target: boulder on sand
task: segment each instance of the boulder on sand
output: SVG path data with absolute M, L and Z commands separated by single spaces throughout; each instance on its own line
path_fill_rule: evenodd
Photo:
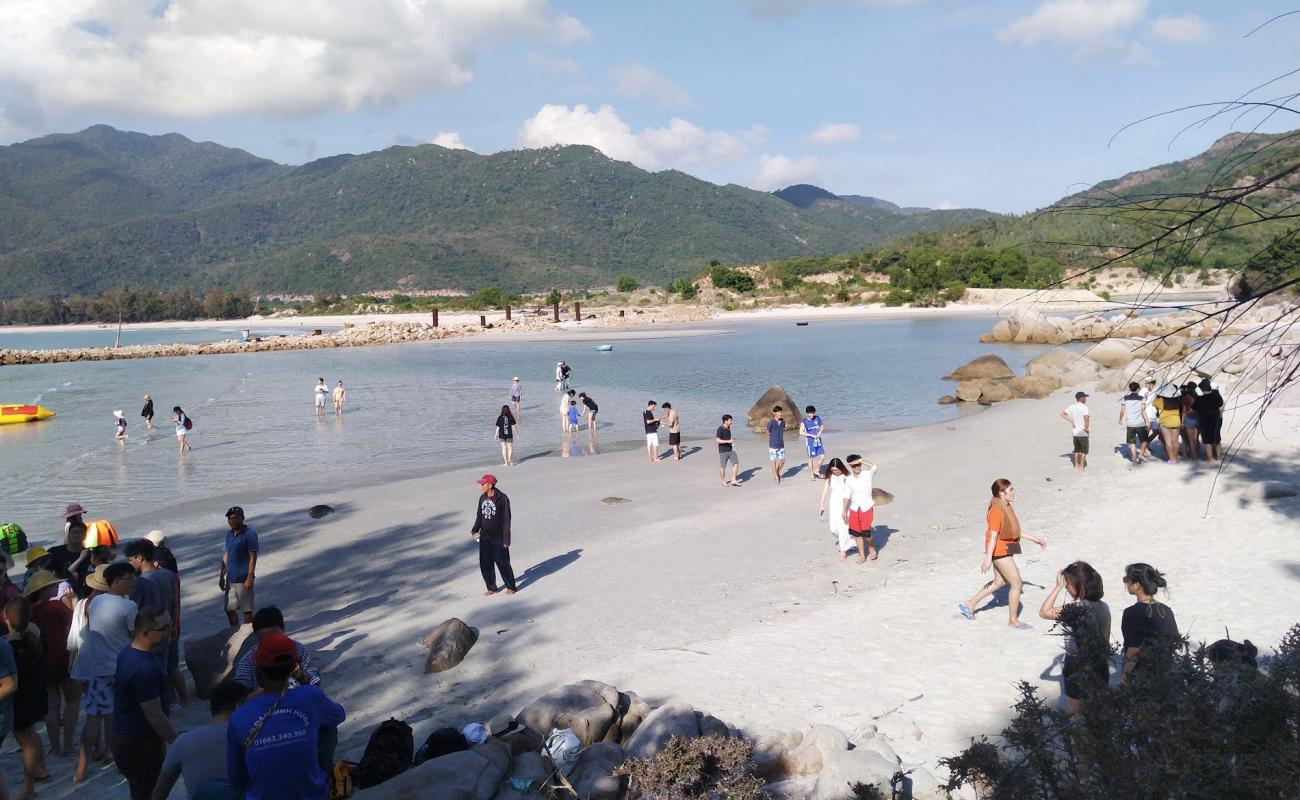
M 783 418 L 786 430 L 796 430 L 799 426 L 799 420 L 802 414 L 792 399 L 781 386 L 773 386 L 767 390 L 748 412 L 747 417 L 747 423 L 750 429 L 756 432 L 765 432 L 767 424 L 774 406 L 780 405 L 783 410 Z
M 585 747 L 602 740 L 617 716 L 616 710 L 595 690 L 587 686 L 575 685 L 566 685 L 551 690 L 538 697 L 522 710 L 516 719 L 534 731 L 549 733 L 553 729 L 571 729 Z
M 1084 354 L 1091 360 L 1107 368 L 1118 369 L 1127 365 L 1134 357 L 1134 350 L 1128 341 L 1116 338 L 1106 338 L 1087 349 Z
M 1040 355 L 1029 362 L 1026 367 L 1026 376 L 1056 378 L 1064 387 L 1095 382 L 1101 378 L 1101 368 L 1097 363 L 1069 350 L 1057 348 Z
M 478 632 L 457 618 L 450 618 L 439 625 L 423 639 L 422 645 L 430 650 L 425 667 L 425 674 L 447 671 L 461 663 L 478 638 Z
M 942 395 L 938 401 L 939 404 L 944 405 L 953 404 L 957 402 L 957 398 L 951 395 Z
M 962 381 L 978 379 L 1004 379 L 1014 377 L 1014 373 L 1004 360 L 993 354 L 984 354 L 974 359 L 965 365 L 955 370 L 944 378 L 945 380 Z
M 229 676 L 240 657 L 256 644 L 251 625 L 243 625 L 237 628 L 229 628 L 206 637 L 192 637 L 186 640 L 184 648 L 186 665 L 194 681 L 196 695 L 202 699 L 208 699 L 212 688 Z
M 1010 321 L 1006 319 L 1001 319 L 993 326 L 990 337 L 992 341 L 1000 343 L 1009 343 L 1014 340 L 1016 333 L 1016 329 Z
M 1053 392 L 1061 388 L 1061 381 L 1055 377 L 1041 376 L 1025 376 L 1011 379 L 1008 384 L 1015 397 L 1021 398 L 1040 399 L 1047 397 Z
M 700 737 L 699 718 L 693 708 L 687 704 L 673 703 L 658 708 L 650 713 L 626 743 L 625 752 L 628 758 L 643 758 L 651 756 L 663 749 L 672 737 L 691 739 Z
M 958 385 L 955 393 L 958 400 L 966 402 L 975 402 L 979 400 L 983 390 L 980 384 L 975 381 L 964 381 Z
M 626 788 L 628 777 L 614 775 L 614 770 L 624 762 L 624 752 L 620 745 L 610 742 L 601 742 L 583 750 L 572 770 L 566 777 L 575 790 L 578 797 L 587 800 L 620 800 Z
M 1013 394 L 1010 388 L 1004 384 L 1000 382 L 989 380 L 982 381 L 982 389 L 980 397 L 980 402 L 1003 402 L 1013 399 Z

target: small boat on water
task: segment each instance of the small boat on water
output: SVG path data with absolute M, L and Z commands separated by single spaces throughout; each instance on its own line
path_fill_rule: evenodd
M 55 416 L 55 412 L 42 406 L 30 404 L 16 404 L 12 405 L 0 405 L 0 424 L 12 424 L 30 422 L 42 420 Z
M 798 326 L 804 327 L 809 325 L 809 322 L 805 321 L 801 322 L 796 322 L 795 325 Z
M 613 350 L 613 345 L 605 344 L 595 346 L 595 350 L 599 352 L 608 352 Z

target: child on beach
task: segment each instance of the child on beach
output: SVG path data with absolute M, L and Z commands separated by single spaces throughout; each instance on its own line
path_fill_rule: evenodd
M 127 423 L 123 415 L 123 411 L 114 409 L 113 414 L 116 419 L 116 428 L 115 439 L 119 441 L 125 441 L 127 438 Z
M 810 405 L 805 408 L 806 416 L 801 419 L 800 436 L 804 439 L 807 450 L 810 479 L 815 480 L 821 478 L 820 464 L 825 460 L 825 452 L 822 437 L 825 427 L 823 421 L 817 414 L 814 406 Z
M 571 432 L 577 432 L 579 428 L 578 426 L 579 414 L 577 407 L 577 402 L 570 399 L 566 417 L 567 423 L 566 431 Z

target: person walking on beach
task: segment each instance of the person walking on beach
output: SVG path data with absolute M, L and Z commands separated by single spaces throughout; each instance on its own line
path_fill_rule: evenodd
M 138 607 L 129 599 L 134 589 L 135 571 L 127 562 L 99 566 L 86 580 L 86 586 L 97 593 L 87 606 L 85 627 L 80 636 L 80 645 L 72 665 L 71 676 L 82 682 L 85 719 L 74 782 L 84 781 L 91 758 L 105 763 L 112 758 L 105 735 L 105 729 L 114 712 L 114 688 L 118 656 L 132 641 Z
M 983 559 L 981 565 L 981 573 L 987 573 L 991 568 L 995 574 L 994 580 L 988 583 L 967 602 L 958 604 L 959 610 L 966 619 L 974 621 L 980 603 L 1004 586 L 1009 586 L 1008 600 L 1009 626 L 1015 630 L 1031 630 L 1032 626 L 1019 620 L 1022 580 L 1013 556 L 1020 552 L 1020 542 L 1022 538 L 1038 544 L 1040 548 L 1046 548 L 1046 541 L 1022 531 L 1018 518 L 1014 509 L 1015 490 L 1008 479 L 1000 478 L 993 482 L 987 516 Z
M 1075 471 L 1082 472 L 1086 467 L 1090 436 L 1090 421 L 1089 410 L 1085 402 L 1089 396 L 1084 392 L 1080 391 L 1075 393 L 1075 402 L 1062 411 L 1060 417 L 1071 424 L 1073 449 L 1072 454 L 1072 461 Z
M 491 596 L 501 590 L 497 587 L 496 572 L 500 572 L 507 596 L 516 593 L 515 577 L 511 566 L 509 550 L 511 543 L 511 511 L 508 496 L 496 488 L 497 478 L 490 474 L 485 474 L 478 481 L 481 493 L 471 534 L 479 544 L 479 562 L 486 589 L 483 596 Z
M 850 454 L 847 460 L 849 472 L 846 485 L 848 491 L 840 507 L 850 533 L 856 542 L 859 555 L 856 563 L 864 563 L 867 559 L 876 560 L 878 556 L 872 538 L 872 530 L 874 522 L 873 478 L 878 466 L 856 454 Z
M 519 379 L 516 375 L 512 380 L 510 400 L 514 410 L 514 414 L 516 418 L 521 417 L 521 407 L 523 395 L 522 390 L 522 386 Z
M 335 387 L 332 392 L 333 405 L 335 415 L 341 415 L 344 403 L 346 399 L 346 391 L 342 380 L 340 378 L 337 382 Z
M 244 510 L 237 505 L 227 509 L 226 517 L 229 529 L 226 533 L 220 566 L 219 585 L 225 595 L 225 608 L 228 621 L 232 627 L 240 624 L 237 612 L 243 612 L 243 623 L 251 623 L 254 598 L 254 578 L 259 549 L 257 533 L 245 524 Z
M 179 445 L 179 453 L 182 454 L 192 449 L 187 440 L 187 433 L 193 428 L 193 423 L 180 406 L 174 406 L 172 420 L 175 425 L 175 432 Z
M 1195 406 L 1200 418 L 1201 440 L 1204 444 L 1207 463 L 1216 463 L 1221 460 L 1222 412 L 1225 402 L 1217 387 L 1207 378 L 1200 381 L 1201 394 L 1196 398 Z
M 120 442 L 124 442 L 127 438 L 127 424 L 122 410 L 114 410 L 113 415 L 115 418 L 115 439 Z
M 318 377 L 318 381 L 314 389 L 314 412 L 317 417 L 324 415 L 327 398 L 329 394 L 329 389 L 325 384 L 324 377 Z
M 1083 701 L 1096 692 L 1106 688 L 1109 682 L 1111 614 L 1109 607 L 1102 600 L 1104 592 L 1102 576 L 1086 562 L 1076 561 L 1057 574 L 1055 586 L 1041 605 L 1038 615 L 1043 619 L 1059 622 L 1066 631 L 1062 669 L 1063 692 L 1070 714 L 1078 714 Z M 1071 600 L 1061 607 L 1055 605 L 1063 588 Z
M 1149 440 L 1148 433 L 1150 425 L 1146 401 L 1139 391 L 1139 384 L 1132 381 L 1129 385 L 1129 393 L 1121 399 L 1119 422 L 1126 430 L 1126 440 L 1131 461 L 1135 464 L 1140 464 L 1148 451 Z
M 839 458 L 831 458 L 827 466 L 826 482 L 821 493 L 818 512 L 819 516 L 829 513 L 828 520 L 829 528 L 836 541 L 841 560 L 847 559 L 847 551 L 853 547 L 854 541 L 849 529 L 848 515 L 845 511 L 847 501 L 850 492 L 848 483 L 849 477 L 849 470 Z
M 596 424 L 596 418 L 599 411 L 599 407 L 595 401 L 584 392 L 580 392 L 578 396 L 585 410 L 589 431 L 594 431 Z
M 715 440 L 717 444 L 720 464 L 720 478 L 723 486 L 739 487 L 738 475 L 739 469 L 739 460 L 733 446 L 732 431 L 733 417 L 728 414 L 724 414 L 721 419 L 721 425 L 716 431 Z M 726 475 L 729 464 L 732 469 L 732 476 L 729 482 Z
M 1123 580 L 1127 592 L 1135 598 L 1135 603 L 1124 611 L 1121 625 L 1124 653 L 1124 661 L 1120 682 L 1125 683 L 1137 667 L 1141 649 L 1180 636 L 1172 609 L 1155 599 L 1156 592 L 1168 586 L 1165 576 L 1149 564 L 1139 562 L 1127 565 Z
M 1177 389 L 1170 384 L 1166 384 L 1160 391 L 1154 402 L 1158 413 L 1158 420 L 1161 438 L 1165 452 L 1166 464 L 1177 464 L 1179 453 L 1179 438 L 1182 425 L 1182 406 Z
M 132 625 L 132 639 L 129 646 L 123 649 L 116 660 L 112 722 L 112 750 L 115 762 L 128 783 L 131 800 L 150 800 L 165 759 L 167 746 L 178 737 L 169 719 L 171 704 L 169 678 L 155 651 L 166 649 L 172 628 L 171 620 L 166 612 L 154 607 L 140 609 Z
M 643 421 L 649 462 L 653 463 L 659 460 L 658 451 L 659 443 L 658 432 L 662 419 L 655 416 L 657 405 L 656 401 L 649 400 L 643 414 Z
M 823 421 L 817 414 L 814 406 L 810 405 L 805 408 L 805 416 L 801 419 L 800 434 L 807 448 L 810 479 L 816 480 L 822 477 L 820 469 L 822 463 L 825 459 L 825 452 L 822 437 L 825 427 Z
M 769 459 L 775 482 L 779 487 L 785 460 L 785 447 L 784 438 L 785 424 L 782 417 L 783 411 L 781 405 L 775 405 L 771 413 L 771 417 L 767 424 Z
M 669 445 L 673 454 L 673 461 L 681 461 L 681 445 L 680 422 L 677 412 L 669 402 L 665 402 L 662 407 L 666 412 L 664 420 L 668 427 Z
M 504 466 L 512 466 L 514 462 L 512 457 L 513 449 L 513 440 L 518 424 L 508 405 L 503 405 L 495 422 L 495 434 L 500 444 Z
M 154 406 L 152 398 L 147 393 L 143 397 L 144 404 L 141 413 L 141 415 L 147 425 L 147 430 L 151 432 L 153 428 L 152 420 L 154 416 Z

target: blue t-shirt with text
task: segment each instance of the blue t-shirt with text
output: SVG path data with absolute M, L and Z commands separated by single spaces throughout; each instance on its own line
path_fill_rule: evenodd
M 344 708 L 331 701 L 318 686 L 300 686 L 288 690 L 245 749 L 244 740 L 280 696 L 268 693 L 249 700 L 234 712 L 227 730 L 227 769 L 229 782 L 237 789 L 244 791 L 243 800 L 324 800 L 327 796 L 326 777 L 319 764 L 317 750 L 319 729 L 323 726 L 337 726 L 347 718 Z

